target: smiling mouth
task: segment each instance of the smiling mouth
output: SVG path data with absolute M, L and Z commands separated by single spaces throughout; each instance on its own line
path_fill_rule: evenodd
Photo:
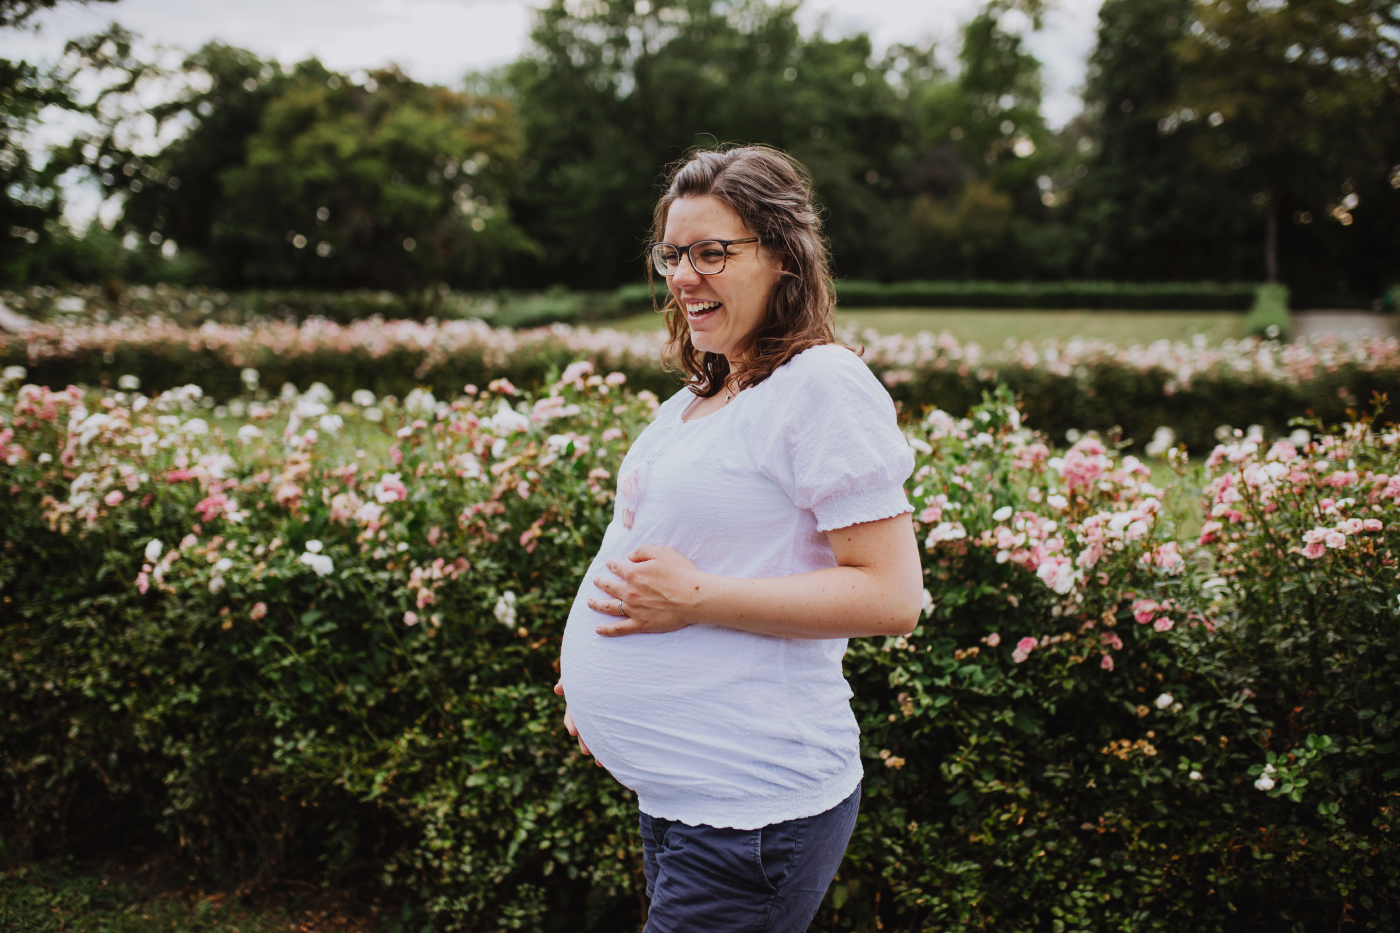
M 692 322 L 701 320 L 711 315 L 722 306 L 722 302 L 716 301 L 700 301 L 696 302 L 684 301 L 687 319 Z

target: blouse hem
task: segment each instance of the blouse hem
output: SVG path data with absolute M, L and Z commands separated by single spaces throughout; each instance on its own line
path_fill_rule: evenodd
M 652 818 L 670 820 L 690 825 L 703 825 L 721 829 L 751 830 L 792 820 L 818 815 L 838 806 L 853 792 L 864 776 L 863 764 L 857 755 L 843 773 L 826 786 L 789 796 L 758 798 L 709 798 L 701 794 L 690 793 L 682 797 L 670 798 L 638 793 L 638 808 Z

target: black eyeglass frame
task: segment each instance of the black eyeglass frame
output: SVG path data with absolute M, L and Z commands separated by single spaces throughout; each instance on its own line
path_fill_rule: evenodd
M 674 276 L 675 272 L 669 273 L 663 271 L 662 264 L 658 263 L 655 251 L 658 247 L 669 247 L 678 251 L 679 257 L 688 259 L 698 275 L 717 275 L 725 270 L 729 256 L 729 247 L 735 245 L 761 242 L 761 238 L 756 236 L 747 238 L 728 240 L 713 238 L 705 238 L 683 247 L 665 242 L 652 243 L 647 246 L 647 254 L 651 258 L 653 266 L 661 276 L 668 278 Z M 696 245 L 718 243 L 724 248 L 725 260 L 720 269 L 713 272 L 705 272 L 699 269 L 690 254 L 691 249 Z M 677 270 L 679 270 L 680 260 L 678 259 Z

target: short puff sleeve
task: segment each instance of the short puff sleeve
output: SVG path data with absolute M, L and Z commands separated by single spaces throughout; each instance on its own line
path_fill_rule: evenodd
M 897 424 L 896 409 L 884 386 L 854 352 L 833 344 L 806 349 L 770 376 L 777 403 L 772 423 L 761 427 L 768 440 L 756 450 L 759 470 L 781 487 L 798 507 L 813 511 L 819 533 L 912 512 L 902 486 L 914 469 L 913 453 Z

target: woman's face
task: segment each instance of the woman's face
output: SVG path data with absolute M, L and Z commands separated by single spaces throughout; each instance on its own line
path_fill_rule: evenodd
M 731 357 L 763 320 L 772 294 L 782 275 L 780 266 L 759 242 L 731 246 L 724 270 L 716 275 L 700 275 L 688 259 L 683 258 L 675 275 L 668 280 L 668 286 L 685 315 L 695 349 Z M 663 241 L 681 247 L 706 239 L 737 240 L 757 236 L 729 206 L 711 195 L 677 199 L 669 208 Z

